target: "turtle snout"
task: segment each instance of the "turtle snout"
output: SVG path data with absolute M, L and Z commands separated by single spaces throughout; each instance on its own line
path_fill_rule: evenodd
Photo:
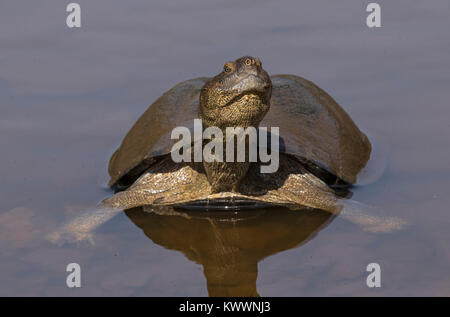
M 269 87 L 271 83 L 269 83 L 264 80 L 259 76 L 251 74 L 232 87 L 233 89 L 241 92 L 251 90 L 263 91 Z
M 258 76 L 260 75 L 260 71 L 257 66 L 253 65 L 248 67 L 247 67 L 245 71 L 245 73 L 249 75 Z

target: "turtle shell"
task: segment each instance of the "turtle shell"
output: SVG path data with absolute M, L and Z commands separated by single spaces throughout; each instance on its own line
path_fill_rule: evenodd
M 295 75 L 275 75 L 270 77 L 273 83 L 271 106 L 260 127 L 279 127 L 280 139 L 280 151 L 294 155 L 308 164 L 323 170 L 349 183 L 355 183 L 359 172 L 365 165 L 370 157 L 371 147 L 366 135 L 362 133 L 344 110 L 326 92 L 310 81 Z M 128 133 L 120 146 L 112 156 L 109 164 L 110 186 L 128 186 L 145 170 L 162 156 L 168 154 L 176 140 L 171 140 L 170 136 L 174 127 L 183 126 L 193 131 L 194 120 L 198 115 L 200 90 L 210 78 L 202 77 L 181 82 L 165 93 L 151 105 L 137 121 Z

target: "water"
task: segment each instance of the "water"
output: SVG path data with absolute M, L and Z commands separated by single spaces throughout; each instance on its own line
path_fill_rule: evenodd
M 365 24 L 365 5 L 358 1 L 276 1 L 220 1 L 191 1 L 187 2 L 143 1 L 78 1 L 82 9 L 82 29 L 68 29 L 65 25 L 65 3 L 54 0 L 43 0 L 38 3 L 6 0 L 0 4 L 0 249 L 0 295 L 203 296 L 227 292 L 233 294 L 259 294 L 264 296 L 355 295 L 377 296 L 450 295 L 449 191 L 450 179 L 449 119 L 450 43 L 448 35 L 450 4 L 446 0 L 419 3 L 379 1 L 382 9 L 382 29 L 369 29 Z M 365 232 L 343 219 L 320 212 L 291 213 L 262 210 L 227 223 L 217 218 L 166 216 L 133 210 L 120 214 L 98 229 L 94 237 L 95 246 L 88 243 L 56 245 L 44 240 L 45 234 L 112 194 L 107 187 L 107 162 L 127 131 L 151 102 L 176 83 L 185 79 L 216 74 L 225 62 L 247 54 L 260 57 L 269 74 L 292 73 L 311 79 L 334 97 L 362 129 L 382 146 L 384 157 L 376 158 L 375 165 L 385 160 L 384 173 L 375 180 L 352 189 L 354 200 L 380 208 L 384 214 L 405 219 L 410 225 L 400 232 L 382 235 Z M 82 289 L 66 288 L 66 265 L 72 262 L 80 263 L 82 270 Z M 382 288 L 370 289 L 366 286 L 366 265 L 372 262 L 380 263 L 382 271 Z

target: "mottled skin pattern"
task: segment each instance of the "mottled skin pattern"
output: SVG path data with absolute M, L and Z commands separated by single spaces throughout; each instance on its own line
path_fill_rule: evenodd
M 202 120 L 204 128 L 217 127 L 221 129 L 225 139 L 225 128 L 230 127 L 257 127 L 269 109 L 272 87 L 270 77 L 262 67 L 260 59 L 246 56 L 225 64 L 222 72 L 207 82 L 201 90 L 199 116 Z M 245 162 L 237 162 L 236 150 L 234 162 L 202 162 L 208 179 L 212 187 L 212 192 L 217 193 L 225 191 L 237 192 L 240 183 L 246 174 L 250 165 L 247 156 Z M 224 149 L 224 154 L 227 148 L 223 139 Z M 248 154 L 248 141 L 246 152 Z

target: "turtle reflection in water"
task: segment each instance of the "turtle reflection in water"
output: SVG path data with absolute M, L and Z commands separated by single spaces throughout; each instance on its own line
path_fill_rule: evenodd
M 166 210 L 158 214 L 143 212 L 147 207 L 140 207 L 126 211 L 127 216 L 155 243 L 169 249 L 180 251 L 190 260 L 203 266 L 203 270 L 207 283 L 207 289 L 210 296 L 258 296 L 256 285 L 258 270 L 258 262 L 276 253 L 300 246 L 311 239 L 335 217 L 330 213 L 318 210 L 305 209 L 300 212 L 281 208 L 274 208 L 241 212 L 231 215 L 221 212 L 194 212 L 172 211 Z
M 310 81 L 294 75 L 275 75 L 270 77 L 263 68 L 260 59 L 246 56 L 225 64 L 221 73 L 212 78 L 197 78 L 180 83 L 164 94 L 150 106 L 134 125 L 110 160 L 109 171 L 111 177 L 109 185 L 117 191 L 113 196 L 104 200 L 96 211 L 85 213 L 53 234 L 51 238 L 57 241 L 63 237 L 71 237 L 77 240 L 88 237 L 95 228 L 112 217 L 119 211 L 142 206 L 199 208 L 265 206 L 284 206 L 300 212 L 306 207 L 338 214 L 370 231 L 389 231 L 400 228 L 404 223 L 398 219 L 380 217 L 367 212 L 367 207 L 350 200 L 337 198 L 335 184 L 350 186 L 357 181 L 357 175 L 369 160 L 371 149 L 370 142 L 345 112 L 327 93 Z M 279 150 L 279 168 L 275 173 L 261 174 L 259 162 L 250 162 L 247 156 L 243 162 L 222 162 L 178 163 L 173 161 L 170 152 L 175 141 L 171 139 L 171 131 L 178 126 L 192 127 L 195 118 L 201 118 L 204 127 L 217 127 L 224 130 L 228 127 L 279 127 L 280 141 L 283 145 Z

